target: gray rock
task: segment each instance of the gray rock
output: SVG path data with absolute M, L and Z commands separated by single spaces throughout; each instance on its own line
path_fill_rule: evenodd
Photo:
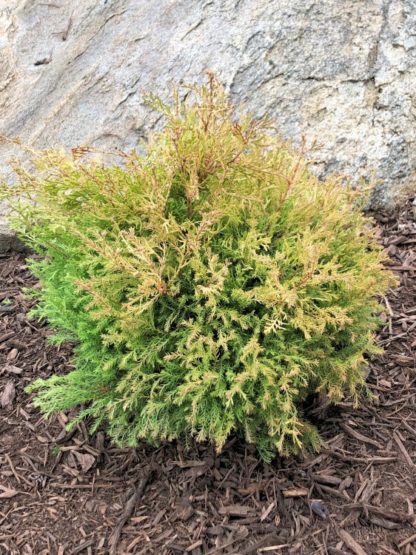
M 151 91 L 166 95 L 171 82 L 202 81 L 205 70 L 212 69 L 228 88 L 236 102 L 241 101 L 257 116 L 268 114 L 275 119 L 284 136 L 298 142 L 304 137 L 316 173 L 321 176 L 333 171 L 348 174 L 357 182 L 375 178 L 381 183 L 373 203 L 394 203 L 397 189 L 410 178 L 416 168 L 416 0 L 295 0 L 76 0 L 14 0 L 0 0 L 0 134 L 40 148 L 61 145 L 68 147 L 89 144 L 99 147 L 127 149 L 137 147 L 139 140 L 158 124 L 158 116 L 149 111 L 143 102 L 143 91 Z M 8 142 L 0 145 L 2 168 L 15 151 Z

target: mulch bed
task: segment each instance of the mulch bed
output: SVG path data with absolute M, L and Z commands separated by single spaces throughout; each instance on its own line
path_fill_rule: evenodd
M 416 364 L 416 223 L 411 202 L 395 214 L 378 215 L 380 238 L 391 256 L 391 265 L 400 277 L 401 285 L 385 298 L 384 326 L 378 337 L 386 353 L 370 363 L 368 381 L 373 396 L 356 409 L 348 401 L 336 408 L 316 406 L 310 410 L 327 444 L 321 453 L 275 460 L 271 465 L 260 463 L 254 449 L 233 439 L 219 456 L 207 445 L 166 444 L 157 449 L 144 445 L 137 449 L 119 449 L 110 444 L 102 431 L 91 437 L 83 424 L 70 434 L 64 429 L 69 415 L 61 414 L 46 422 L 32 405 L 23 388 L 37 377 L 70 370 L 70 346 L 58 349 L 47 344 L 50 331 L 46 324 L 26 319 L 32 303 L 22 294 L 22 288 L 35 284 L 21 255 L 0 258 L 0 553 L 24 555 L 113 554 L 203 555 L 296 554 L 364 555 L 416 554 Z

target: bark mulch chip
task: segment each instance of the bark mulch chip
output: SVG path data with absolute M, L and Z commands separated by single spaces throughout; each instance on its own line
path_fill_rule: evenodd
M 179 443 L 165 444 L 156 449 L 143 445 L 136 449 L 116 449 L 101 431 L 92 437 L 84 424 L 69 433 L 65 429 L 69 415 L 60 414 L 45 422 L 23 389 L 35 378 L 71 369 L 71 346 L 56 348 L 46 342 L 50 331 L 45 323 L 26 319 L 32 303 L 21 290 L 35 283 L 20 254 L 0 257 L 0 554 L 32 555 L 109 554 L 207 555 L 308 554 L 325 555 L 416 554 L 416 298 L 416 224 L 411 202 L 397 213 L 378 215 L 379 237 L 391 256 L 390 265 L 400 278 L 400 286 L 383 299 L 385 308 L 378 342 L 384 346 L 385 354 L 369 364 L 368 382 L 373 396 L 357 409 L 348 401 L 333 409 L 318 405 L 310 411 L 327 443 L 321 453 L 275 460 L 271 465 L 261 463 L 252 448 L 232 439 L 220 456 L 209 446 L 199 444 L 187 449 Z

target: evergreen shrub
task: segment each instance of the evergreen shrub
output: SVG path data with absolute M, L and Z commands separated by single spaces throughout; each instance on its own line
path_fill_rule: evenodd
M 81 405 L 76 421 L 89 416 L 95 428 L 103 423 L 117 444 L 135 446 L 141 437 L 154 442 L 190 437 L 212 441 L 219 451 L 233 432 L 255 444 L 266 460 L 275 454 L 319 447 L 319 434 L 302 413 L 306 397 L 318 392 L 336 403 L 348 395 L 357 399 L 364 385 L 363 366 L 368 355 L 377 351 L 374 340 L 380 297 L 393 282 L 392 275 L 383 269 L 384 253 L 377 244 L 370 220 L 362 212 L 357 193 L 333 176 L 322 182 L 311 174 L 301 155 L 283 141 L 268 120 L 234 115 L 228 97 L 212 75 L 206 85 L 177 90 L 170 105 L 152 96 L 152 104 L 166 119 L 163 131 L 153 134 L 145 146 L 145 154 L 124 154 L 123 163 L 109 167 L 97 160 L 80 156 L 83 149 L 73 150 L 72 157 L 54 149 L 36 157 L 36 171 L 17 170 L 19 177 L 14 193 L 12 225 L 40 257 L 30 265 L 42 286 L 33 293 L 40 299 L 34 314 L 46 318 L 56 331 L 55 342 L 75 341 L 73 372 L 35 381 L 29 388 L 37 393 L 34 402 L 46 415 Z

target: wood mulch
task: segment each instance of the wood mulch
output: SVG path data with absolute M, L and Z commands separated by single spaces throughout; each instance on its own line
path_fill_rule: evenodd
M 194 445 L 187 449 L 181 444 L 166 444 L 155 450 L 144 444 L 139 449 L 119 449 L 110 444 L 102 431 L 92 436 L 82 424 L 72 434 L 65 431 L 68 415 L 61 414 L 45 422 L 23 389 L 33 378 L 70 370 L 70 346 L 58 349 L 47 344 L 49 332 L 47 324 L 28 320 L 26 314 L 32 303 L 22 294 L 22 288 L 34 284 L 21 255 L 2 256 L 0 266 L 0 553 L 16 555 L 123 554 L 193 555 L 254 554 L 379 555 L 416 554 L 416 364 L 416 219 L 410 202 L 396 214 L 378 216 L 381 242 L 388 248 L 392 267 L 400 277 L 401 285 L 384 299 L 384 326 L 378 337 L 386 353 L 370 363 L 368 380 L 373 396 L 356 409 L 348 401 L 335 409 L 317 405 L 310 411 L 327 443 L 321 453 L 276 460 L 270 465 L 259 462 L 254 449 L 232 439 L 219 456 L 207 445 Z

